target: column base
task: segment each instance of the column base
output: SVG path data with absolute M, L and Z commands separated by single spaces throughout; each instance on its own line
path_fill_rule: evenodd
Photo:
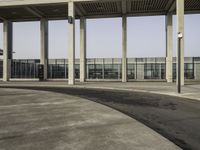
M 84 79 L 80 79 L 81 84 L 82 83 L 86 82 L 86 80 Z
M 173 83 L 173 79 L 171 78 L 169 79 L 167 79 L 167 83 Z
M 122 80 L 122 84 L 123 83 L 129 82 L 126 80 Z
M 184 86 L 185 84 L 186 83 L 181 83 L 181 86 Z M 176 85 L 178 85 L 178 82 L 176 82 Z
M 68 83 L 70 85 L 75 85 L 75 82 L 71 80 L 69 80 Z

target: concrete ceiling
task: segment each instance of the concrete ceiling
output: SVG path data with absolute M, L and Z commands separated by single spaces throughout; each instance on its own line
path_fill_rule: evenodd
M 119 17 L 125 14 L 128 16 L 144 16 L 161 15 L 165 15 L 169 12 L 175 12 L 175 0 L 81 0 L 74 0 L 76 8 L 76 18 L 81 18 L 79 17 L 84 16 L 87 18 L 94 18 L 115 17 Z M 38 20 L 43 17 L 50 19 L 67 19 L 68 13 L 68 7 L 67 0 L 63 1 L 64 0 L 40 0 L 42 1 L 35 0 L 29 1 L 31 0 L 20 0 L 22 1 L 16 0 L 0 0 L 0 19 L 6 19 L 15 21 Z M 185 0 L 185 13 L 200 13 L 200 0 Z

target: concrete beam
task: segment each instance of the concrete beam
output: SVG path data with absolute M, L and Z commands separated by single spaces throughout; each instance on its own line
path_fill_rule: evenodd
M 123 15 L 127 13 L 127 1 L 126 0 L 122 0 L 122 13 Z
M 176 9 L 176 0 L 170 0 L 167 5 L 166 8 L 167 9 L 169 13 L 173 13 Z
M 7 20 L 5 18 L 0 16 L 0 20 L 5 21 Z
M 107 0 L 8 0 L 10 1 L 6 0 L 1 0 L 0 3 L 0 7 L 5 6 L 18 6 L 33 5 L 48 4 L 56 4 L 75 2 L 94 2 L 105 1 L 109 1 Z M 111 1 L 117 1 L 115 0 L 108 0 Z
M 84 16 L 82 10 L 79 5 L 80 4 L 76 4 L 75 9 L 76 7 L 75 11 L 76 9 L 75 13 L 81 17 L 83 17 Z
M 74 2 L 69 2 L 68 5 L 68 16 L 73 18 L 72 19 L 71 22 L 68 20 L 68 58 L 69 56 L 68 61 L 68 84 L 73 85 L 75 84 L 75 9 Z
M 122 82 L 127 82 L 127 17 L 124 15 L 122 18 Z
M 166 17 L 166 78 L 167 82 L 173 82 L 173 16 L 172 14 L 168 14 Z
M 44 18 L 42 18 L 40 22 L 41 23 L 40 27 L 41 43 L 41 47 L 40 60 L 40 64 L 43 64 L 44 66 L 44 80 L 48 79 L 47 78 L 48 61 L 48 20 Z
M 82 17 L 80 20 L 80 82 L 85 82 L 86 76 L 86 19 Z
M 177 21 L 177 35 L 176 33 L 177 39 L 177 59 L 178 57 L 178 34 L 179 32 L 182 33 L 183 37 L 180 41 L 181 42 L 180 47 L 181 45 L 181 65 L 180 63 L 181 69 L 181 85 L 184 85 L 184 0 L 176 0 L 176 5 Z M 178 72 L 178 68 L 179 64 L 178 63 L 178 58 L 177 60 L 177 83 L 178 81 L 178 76 L 179 76 Z
M 11 63 L 12 59 L 13 43 L 13 27 L 12 22 L 6 21 L 4 21 L 3 24 L 3 81 L 5 81 L 5 82 L 10 80 L 11 74 Z
M 40 11 L 34 8 L 28 7 L 27 6 L 23 8 L 25 8 L 25 9 L 35 16 L 39 18 L 42 18 L 46 16 L 44 15 L 40 12 L 38 12 Z

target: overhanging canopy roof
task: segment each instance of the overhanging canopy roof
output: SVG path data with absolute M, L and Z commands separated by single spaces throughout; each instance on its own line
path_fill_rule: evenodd
M 119 17 L 125 14 L 128 16 L 144 16 L 161 15 L 165 15 L 169 12 L 175 12 L 176 0 L 72 0 L 75 2 L 76 10 L 75 8 L 76 14 L 76 18 L 83 16 L 87 18 L 94 18 L 115 17 Z M 50 19 L 66 19 L 68 15 L 68 4 L 69 0 L 0 0 L 0 19 L 5 19 L 15 21 L 38 20 L 43 17 Z M 185 0 L 185 13 L 200 13 L 200 0 Z

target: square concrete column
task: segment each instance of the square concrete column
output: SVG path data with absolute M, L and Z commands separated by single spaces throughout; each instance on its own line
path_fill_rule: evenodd
M 12 22 L 6 21 L 4 21 L 3 24 L 3 81 L 9 81 L 9 80 L 11 76 L 11 63 L 12 59 L 13 43 L 13 27 Z
M 184 0 L 176 0 L 176 5 L 177 21 L 177 36 L 176 34 L 177 38 L 177 59 L 178 57 L 178 33 L 182 33 L 183 36 L 180 41 L 181 42 L 180 47 L 181 45 L 181 65 L 180 63 L 181 69 L 181 85 L 184 85 Z M 179 64 L 178 63 L 178 58 L 177 61 L 177 83 L 178 81 L 178 68 Z
M 80 82 L 85 82 L 86 76 L 86 19 L 82 17 L 80 19 Z
M 167 82 L 173 82 L 173 16 L 172 14 L 168 14 L 166 17 L 166 78 Z
M 40 59 L 40 64 L 44 65 L 44 80 L 47 80 L 47 76 L 48 62 L 48 20 L 43 18 L 42 20 L 41 18 L 40 24 L 40 28 L 41 40 L 41 44 Z
M 68 84 L 73 85 L 74 85 L 75 81 L 75 9 L 74 2 L 69 2 L 68 5 L 68 58 L 69 56 L 68 61 Z
M 122 18 L 122 82 L 127 82 L 127 17 L 124 15 Z

